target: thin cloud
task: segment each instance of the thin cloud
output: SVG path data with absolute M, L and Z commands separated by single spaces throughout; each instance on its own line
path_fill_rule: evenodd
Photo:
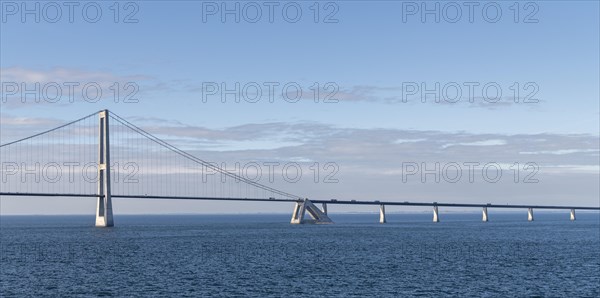
M 153 78 L 145 75 L 125 75 L 102 71 L 58 67 L 49 69 L 35 69 L 16 66 L 12 67 L 0 68 L 0 80 L 3 84 L 2 97 L 2 107 L 11 109 L 28 107 L 34 104 L 51 104 L 64 106 L 70 104 L 82 102 L 90 102 L 139 101 L 139 97 L 150 88 L 153 84 L 157 84 Z M 25 88 L 34 92 L 23 92 Z M 90 88 L 84 93 L 86 85 Z M 7 89 L 9 85 L 11 89 Z

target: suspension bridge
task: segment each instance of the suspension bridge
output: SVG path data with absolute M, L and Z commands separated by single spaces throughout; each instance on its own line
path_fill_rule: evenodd
M 318 223 L 333 223 L 327 212 L 327 205 L 379 205 L 379 223 L 387 223 L 385 206 L 416 206 L 433 208 L 433 222 L 440 222 L 439 208 L 482 208 L 482 221 L 488 221 L 488 208 L 526 209 L 529 222 L 534 220 L 534 209 L 558 209 L 570 211 L 570 220 L 576 220 L 575 210 L 600 210 L 600 207 L 583 206 L 473 204 L 426 202 L 409 202 L 353 200 L 312 200 L 265 185 L 220 167 L 216 163 L 203 160 L 192 153 L 196 149 L 191 146 L 186 150 L 173 146 L 166 140 L 148 132 L 125 119 L 107 110 L 103 110 L 45 131 L 0 145 L 0 156 L 2 181 L 0 197 L 88 197 L 97 199 L 95 226 L 100 227 L 114 227 L 112 198 L 127 199 L 201 200 L 287 203 L 294 204 L 291 224 Z

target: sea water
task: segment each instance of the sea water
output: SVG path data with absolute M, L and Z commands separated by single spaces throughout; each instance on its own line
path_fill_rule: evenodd
M 512 213 L 490 213 L 490 222 L 481 222 L 481 213 L 463 213 L 441 214 L 441 223 L 431 223 L 431 214 L 387 214 L 388 224 L 378 224 L 378 214 L 330 214 L 336 224 L 322 225 L 290 225 L 288 214 L 246 215 L 115 215 L 115 228 L 95 228 L 93 216 L 0 216 L 0 297 L 21 296 L 164 296 L 255 296 L 288 297 L 292 296 L 329 297 L 399 296 L 568 297 L 600 297 L 600 216 L 596 213 L 578 212 L 576 221 L 570 222 L 568 211 L 559 213 L 536 212 L 535 222 L 528 222 L 526 212 Z

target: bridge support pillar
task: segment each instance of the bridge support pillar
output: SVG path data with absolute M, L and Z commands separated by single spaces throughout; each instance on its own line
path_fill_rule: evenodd
M 380 207 L 380 216 L 379 221 L 382 225 L 383 224 L 387 222 L 386 219 L 385 209 L 385 205 L 381 204 Z
M 327 215 L 328 213 L 327 209 L 327 205 L 326 203 L 322 203 L 322 209 L 321 209 L 324 214 Z
M 488 212 L 487 207 L 483 207 L 482 216 L 482 221 L 484 222 L 488 222 Z
M 309 200 L 305 199 L 304 201 L 298 201 L 296 204 L 292 215 L 291 224 L 302 224 L 311 223 L 320 224 L 333 223 L 329 217 Z M 308 213 L 312 219 L 305 219 L 305 213 Z
M 571 221 L 575 221 L 576 220 L 575 209 L 571 209 L 570 212 L 570 219 Z
M 533 208 L 528 208 L 528 221 L 534 221 L 533 210 Z
M 434 206 L 433 209 L 433 222 L 437 222 L 436 223 L 440 221 L 439 219 L 438 206 Z
M 99 113 L 99 145 L 98 174 L 98 195 L 95 227 L 111 227 L 114 225 L 113 218 L 111 194 L 110 168 L 109 123 L 109 114 L 107 109 Z

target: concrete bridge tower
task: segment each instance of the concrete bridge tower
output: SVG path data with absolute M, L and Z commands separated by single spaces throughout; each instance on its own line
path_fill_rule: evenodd
M 114 225 L 113 218 L 111 194 L 110 167 L 109 124 L 109 114 L 108 110 L 104 110 L 99 113 L 99 140 L 98 179 L 98 194 L 96 216 L 96 227 L 111 227 Z

